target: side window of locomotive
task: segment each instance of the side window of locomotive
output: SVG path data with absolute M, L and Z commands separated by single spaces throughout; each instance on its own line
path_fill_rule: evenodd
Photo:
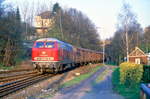
M 46 42 L 45 47 L 48 48 L 54 48 L 54 42 Z
M 61 47 L 59 42 L 58 45 L 59 50 Z
M 77 52 L 77 56 L 81 56 L 79 49 Z
M 36 48 L 43 48 L 44 46 L 44 42 L 36 42 L 35 47 Z

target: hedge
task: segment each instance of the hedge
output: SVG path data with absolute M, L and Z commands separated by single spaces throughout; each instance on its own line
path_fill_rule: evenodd
M 123 84 L 128 87 L 134 86 L 135 84 L 140 83 L 143 73 L 143 65 L 139 64 L 132 63 L 126 62 L 122 63 L 120 65 L 120 83 Z
M 150 83 L 150 65 L 145 65 L 143 66 L 144 72 L 143 73 L 142 82 L 146 83 Z

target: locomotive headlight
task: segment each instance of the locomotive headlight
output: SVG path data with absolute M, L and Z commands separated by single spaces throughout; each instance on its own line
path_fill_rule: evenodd
M 48 61 L 49 60 L 54 60 L 54 57 L 49 57 Z
M 37 60 L 37 57 L 34 57 L 34 60 Z
M 35 57 L 34 60 L 38 60 L 37 61 L 42 59 L 39 57 Z

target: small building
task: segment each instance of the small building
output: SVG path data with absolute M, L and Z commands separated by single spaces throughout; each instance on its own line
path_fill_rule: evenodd
M 46 11 L 39 14 L 40 15 L 35 16 L 35 24 L 36 32 L 38 36 L 42 36 L 46 34 L 44 33 L 47 33 L 49 28 L 51 28 L 54 23 L 54 18 L 51 12 L 50 11 Z
M 148 58 L 147 54 L 144 53 L 140 48 L 136 47 L 135 48 L 129 55 L 128 58 L 129 58 L 129 62 L 133 62 L 137 64 L 148 64 Z

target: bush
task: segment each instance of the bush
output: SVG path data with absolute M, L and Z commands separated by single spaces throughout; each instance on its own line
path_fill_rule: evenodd
M 148 65 L 144 65 L 143 68 L 144 72 L 143 73 L 142 82 L 147 83 L 149 83 L 150 81 L 150 66 Z
M 113 90 L 123 96 L 124 96 L 125 99 L 139 99 L 140 97 L 140 86 L 139 88 L 140 85 L 139 84 L 135 84 L 134 87 L 127 88 L 126 86 L 120 83 L 120 71 L 119 73 L 120 69 L 121 68 L 117 68 L 113 71 L 112 76 L 112 78 Z
M 120 85 L 120 79 L 119 81 L 120 75 L 119 68 L 117 68 L 113 71 L 112 76 L 112 83 L 115 89 L 116 88 L 117 88 L 118 85 Z
M 139 64 L 130 63 L 126 62 L 122 63 L 120 65 L 120 83 L 123 84 L 128 87 L 133 87 L 131 86 L 135 87 L 133 86 L 140 82 L 143 74 L 143 65 Z

